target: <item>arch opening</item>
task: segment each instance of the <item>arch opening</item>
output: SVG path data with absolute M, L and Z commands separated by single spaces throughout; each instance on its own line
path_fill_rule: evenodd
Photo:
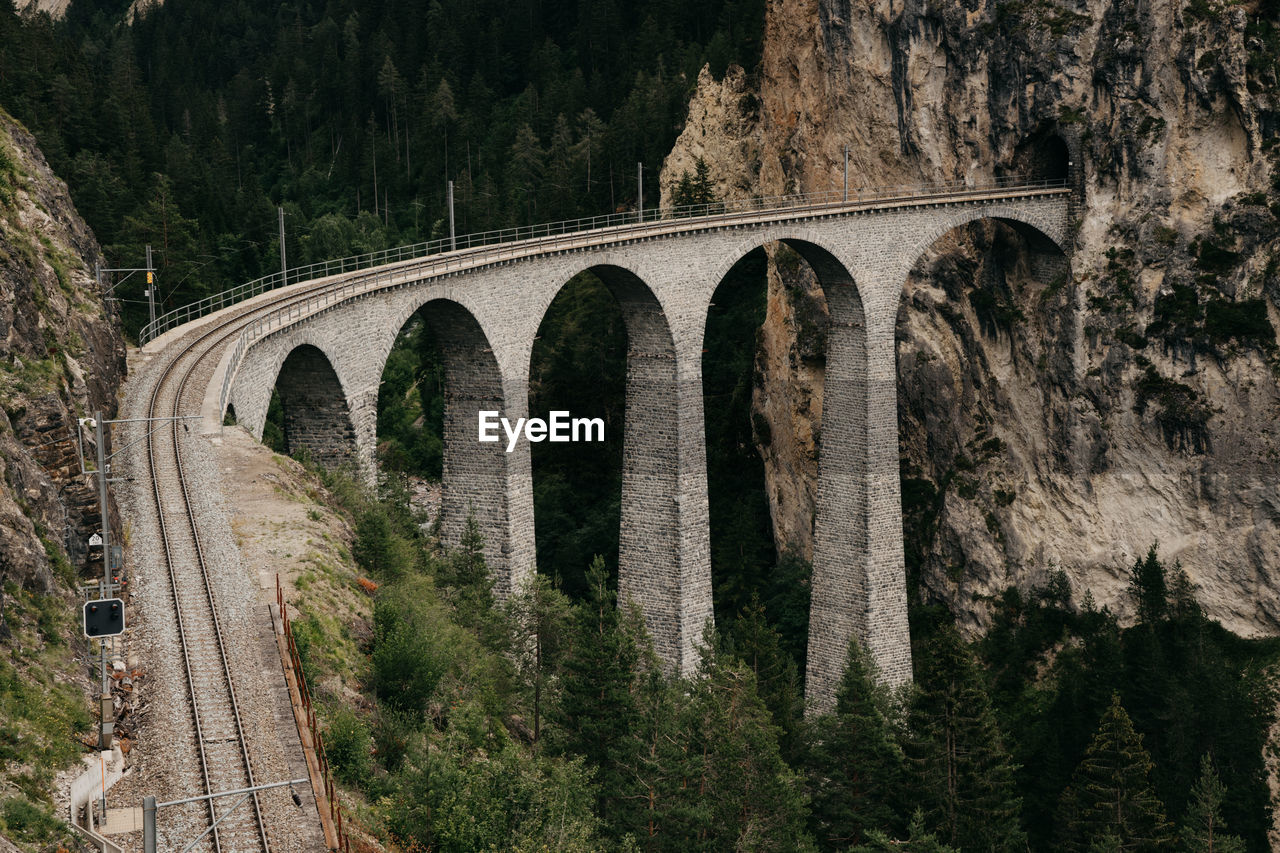
M 600 264 L 573 277 L 561 287 L 545 312 L 530 356 L 529 417 L 547 419 L 557 410 L 572 418 L 600 422 L 604 438 L 585 428 L 580 441 L 561 443 L 546 441 L 530 444 L 539 571 L 556 578 L 571 598 L 585 593 L 585 572 L 596 556 L 603 558 L 608 572 L 617 575 L 620 594 L 638 601 L 656 585 L 666 588 L 673 606 L 680 592 L 666 574 L 675 570 L 677 541 L 675 507 L 677 454 L 671 428 L 676 412 L 674 342 L 659 302 L 647 285 L 628 269 Z M 657 618 L 646 605 L 646 618 Z
M 713 595 L 718 623 L 741 651 L 766 658 L 773 675 L 761 682 L 761 692 L 785 732 L 793 732 L 806 672 L 813 667 L 810 645 L 816 629 L 820 646 L 839 645 L 842 669 L 851 626 L 832 621 L 817 591 L 819 562 L 832 553 L 844 553 L 840 563 L 850 564 L 848 547 L 865 539 L 861 472 L 865 430 L 865 385 L 849 378 L 863 375 L 866 355 L 862 304 L 849 272 L 827 249 L 806 240 L 784 239 L 744 254 L 717 284 L 706 320 L 703 363 Z M 763 619 L 774 649 L 759 648 Z M 820 490 L 837 479 L 840 485 L 820 500 Z M 848 577 L 836 585 L 856 583 Z
M 316 346 L 304 344 L 292 349 L 281 365 L 272 394 L 263 433 L 264 443 L 287 454 L 312 460 L 327 469 L 353 468 L 357 463 L 356 439 L 345 392 L 328 357 Z
M 596 270 L 588 270 L 573 277 L 561 287 L 543 315 L 531 352 L 528 409 L 530 418 L 548 419 L 552 411 L 566 411 L 572 416 L 603 421 L 604 441 L 561 443 L 542 441 L 528 445 L 533 479 L 537 571 L 554 579 L 569 597 L 579 599 L 586 592 L 585 573 L 596 555 L 602 557 L 615 580 L 618 571 L 627 375 L 628 334 L 620 303 Z
M 810 517 L 802 521 L 799 536 L 793 528 L 794 510 L 780 495 L 789 493 L 793 483 L 780 484 L 771 501 L 765 462 L 773 463 L 773 423 L 780 413 L 769 406 L 763 383 L 777 380 L 763 361 L 772 354 L 765 341 L 769 294 L 768 268 L 771 253 L 779 269 L 787 269 L 787 284 L 780 289 L 788 316 L 807 318 L 796 326 L 807 330 L 798 349 L 798 372 L 808 377 L 807 365 L 821 361 L 825 331 L 825 301 L 812 286 L 812 272 L 793 251 L 779 243 L 749 251 L 728 270 L 713 292 L 705 321 L 701 369 L 706 452 L 711 574 L 716 624 L 741 647 L 753 641 L 748 635 L 763 621 L 777 633 L 784 656 L 771 664 L 802 668 L 807 618 L 812 528 Z M 801 392 L 799 406 L 808 406 L 812 394 Z M 760 650 L 742 648 L 743 653 L 754 655 Z M 775 529 L 775 517 L 781 522 L 781 530 Z
M 467 308 L 449 299 L 433 299 L 422 305 L 405 321 L 384 362 L 379 389 L 377 431 L 379 468 L 385 472 L 395 472 L 409 478 L 414 505 L 430 519 L 438 521 L 442 543 L 453 546 L 461 542 L 471 518 L 484 538 L 483 554 L 495 580 L 495 593 L 501 598 L 510 592 L 506 561 L 510 546 L 508 458 L 501 443 L 477 442 L 477 429 L 481 411 L 504 411 L 505 396 L 498 362 L 478 321 Z
M 1069 260 L 1047 236 L 1025 223 L 996 218 L 976 220 L 943 233 L 916 260 L 905 280 L 897 308 L 895 342 L 903 538 L 909 601 L 952 604 L 979 592 L 975 578 L 1005 575 L 1007 565 L 1035 565 L 1032 541 L 1009 533 L 1018 519 L 1018 504 L 1049 484 L 1041 479 L 1051 472 L 1026 460 L 1051 458 L 1052 435 L 1076 416 L 1072 395 L 1059 391 L 1073 383 L 1074 367 L 1071 349 L 1075 319 Z M 1066 458 L 1059 455 L 1048 466 L 1060 471 Z
M 439 484 L 443 476 L 445 392 L 446 378 L 444 356 L 427 318 L 428 306 L 421 306 L 401 327 L 384 364 L 379 385 L 377 419 L 377 460 L 380 471 L 402 474 L 419 483 Z M 439 510 L 439 499 L 432 501 L 417 501 L 418 507 L 433 517 Z

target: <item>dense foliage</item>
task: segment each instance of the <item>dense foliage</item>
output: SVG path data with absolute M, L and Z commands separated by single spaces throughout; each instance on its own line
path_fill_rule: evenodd
M 1072 600 L 1063 575 L 1025 596 L 1011 589 L 1000 599 L 996 627 L 977 644 L 964 641 L 944 614 L 917 615 L 916 686 L 898 697 L 879 688 L 871 661 L 854 644 L 833 713 L 801 721 L 798 704 L 771 703 L 788 681 L 778 631 L 767 623 L 757 597 L 728 628 L 706 638 L 700 670 L 688 679 L 662 673 L 638 614 L 620 606 L 603 558 L 593 559 L 576 602 L 543 575 L 502 606 L 493 600 L 474 527 L 453 552 L 441 552 L 419 524 L 394 476 L 379 501 L 332 475 L 330 480 L 356 521 L 355 557 L 379 585 L 367 639 L 366 710 L 354 709 L 338 692 L 328 696 L 328 751 L 367 829 L 408 849 L 847 850 L 1265 850 L 1269 814 L 1262 752 L 1277 697 L 1265 672 L 1276 658 L 1276 643 L 1237 639 L 1204 617 L 1181 570 L 1165 566 L 1154 550 L 1133 566 L 1131 598 L 1143 621 L 1123 629 L 1110 611 Z M 325 659 L 308 652 L 305 663 L 324 698 Z
M 646 164 L 646 200 L 657 200 L 656 173 L 682 124 L 687 96 L 704 62 L 720 74 L 730 62 L 755 67 L 763 34 L 763 0 L 542 3 L 532 0 L 336 0 L 276 5 L 177 0 L 154 6 L 130 25 L 122 24 L 123 0 L 75 0 L 62 23 L 41 15 L 19 19 L 8 2 L 0 10 L 0 103 L 33 131 L 116 267 L 140 266 L 145 243 L 154 246 L 163 308 L 173 307 L 279 268 L 275 206 L 285 205 L 288 261 L 296 265 L 447 235 L 446 182 L 453 180 L 459 233 L 614 212 L 636 204 L 636 162 Z M 135 333 L 147 316 L 139 279 L 122 286 L 127 327 Z

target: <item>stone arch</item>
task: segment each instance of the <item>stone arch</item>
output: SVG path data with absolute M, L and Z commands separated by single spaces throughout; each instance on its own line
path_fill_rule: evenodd
M 540 325 L 556 296 L 570 280 L 585 271 L 597 276 L 619 305 L 627 337 L 619 554 L 619 599 L 639 604 L 660 658 L 678 672 L 690 672 L 694 661 L 694 644 L 710 616 L 709 577 L 702 582 L 707 596 L 706 607 L 688 605 L 689 598 L 700 591 L 690 587 L 689 525 L 697 525 L 683 499 L 701 500 L 702 533 L 705 537 L 705 494 L 690 496 L 681 476 L 694 461 L 688 458 L 684 436 L 695 428 L 701 440 L 700 396 L 695 425 L 690 410 L 689 388 L 680 380 L 677 348 L 671 323 L 655 291 L 631 268 L 598 260 L 557 276 L 563 282 L 546 294 L 545 304 L 537 318 Z M 690 622 L 697 622 L 696 632 L 687 628 Z M 706 572 L 704 549 L 701 571 Z
M 992 220 L 1008 226 L 1027 240 L 1037 277 L 1044 275 L 1051 276 L 1062 269 L 1067 257 L 1067 237 L 1064 221 L 1056 222 L 1033 209 L 1029 210 L 1003 204 L 957 207 L 947 216 L 930 219 L 925 226 L 903 236 L 907 239 L 897 255 L 901 259 L 899 268 L 891 274 L 899 293 L 910 271 L 930 248 L 948 233 L 971 223 L 983 220 Z M 897 306 L 895 298 L 892 307 L 896 315 Z
M 439 348 L 445 372 L 445 399 L 443 427 L 442 503 L 440 513 L 440 530 L 443 543 L 454 547 L 461 541 L 470 517 L 474 518 L 484 541 L 483 552 L 495 582 L 495 594 L 504 599 L 515 583 L 511 576 L 511 461 L 502 442 L 479 442 L 478 433 L 480 411 L 506 412 L 506 397 L 501 371 L 488 336 L 470 309 L 452 298 L 435 296 L 410 303 L 399 315 L 400 325 L 393 327 L 396 337 L 415 316 L 421 317 Z M 380 376 L 395 340 L 392 336 L 378 360 Z
M 812 270 L 823 295 L 829 319 L 825 332 L 824 352 L 833 354 L 830 364 L 840 380 L 863 373 L 866 362 L 866 318 L 861 294 L 848 267 L 821 238 L 807 230 L 774 229 L 741 242 L 728 253 L 728 259 L 718 265 L 711 279 L 703 314 L 705 318 L 714 294 L 731 270 L 752 251 L 766 247 L 769 243 L 781 243 L 797 253 Z M 846 401 L 838 394 L 832 403 L 838 411 L 844 411 L 851 402 L 853 421 L 849 424 L 860 436 L 865 431 L 865 406 L 853 401 Z M 821 422 L 826 423 L 825 410 Z M 824 394 L 824 410 L 827 402 Z
M 807 228 L 769 228 L 735 244 L 714 269 L 709 279 L 710 287 L 705 297 L 708 304 L 715 290 L 736 264 L 752 251 L 775 242 L 783 243 L 798 253 L 815 272 L 834 321 L 838 315 L 841 322 L 864 322 L 862 299 L 849 268 L 825 239 Z M 707 305 L 703 304 L 704 320 Z
M 285 448 L 289 454 L 305 452 L 322 465 L 334 469 L 354 467 L 359 465 L 356 437 L 348 404 L 348 397 L 328 355 L 313 343 L 300 343 L 287 352 L 276 371 L 274 386 L 279 397 L 283 413 Z
M 897 592 L 903 588 L 900 559 L 896 563 L 880 541 L 900 534 L 900 516 L 896 528 L 879 529 L 883 523 L 873 523 L 870 511 L 873 503 L 884 504 L 880 454 L 872 454 L 871 420 L 883 421 L 884 408 L 894 404 L 871 370 L 868 340 L 868 320 L 862 292 L 843 256 L 811 232 L 770 230 L 737 247 L 748 250 L 772 241 L 782 242 L 800 255 L 814 272 L 826 300 L 829 319 L 825 348 L 826 364 L 823 380 L 809 629 L 806 668 L 806 692 L 811 712 L 826 710 L 834 700 L 835 689 L 846 665 L 850 639 L 856 637 L 878 662 L 886 662 L 886 675 L 894 685 L 910 677 L 910 660 L 896 646 L 908 647 L 906 640 L 892 635 L 905 630 L 905 601 L 901 602 L 901 625 L 896 618 Z M 718 272 L 717 284 L 744 253 L 736 253 Z M 898 575 L 886 584 L 881 563 L 889 564 L 888 573 Z M 879 434 L 874 438 L 882 444 L 889 443 Z M 896 443 L 892 461 L 896 464 Z

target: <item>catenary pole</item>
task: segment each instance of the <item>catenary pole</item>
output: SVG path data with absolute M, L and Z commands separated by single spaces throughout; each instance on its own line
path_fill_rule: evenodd
M 155 282 L 154 269 L 152 261 L 152 249 L 149 243 L 146 247 L 146 278 L 150 320 L 150 324 L 154 327 L 155 319 Z
M 282 204 L 278 208 L 278 217 L 279 245 L 281 261 L 281 281 L 282 285 L 287 283 L 287 264 L 284 219 L 284 210 Z
M 103 561 L 103 577 L 99 593 L 99 599 L 109 598 L 111 589 L 110 560 L 110 535 L 108 509 L 107 479 L 103 413 L 97 410 L 94 414 L 98 488 L 99 492 L 101 532 Z M 107 668 L 106 639 L 100 637 L 101 663 L 100 668 L 101 682 L 100 709 L 101 713 L 100 730 L 100 749 L 111 749 L 112 743 L 113 721 L 111 717 L 111 700 Z
M 454 208 L 454 182 L 450 179 L 447 183 L 447 201 L 449 222 L 450 240 L 450 247 L 451 251 L 456 249 L 455 213 Z

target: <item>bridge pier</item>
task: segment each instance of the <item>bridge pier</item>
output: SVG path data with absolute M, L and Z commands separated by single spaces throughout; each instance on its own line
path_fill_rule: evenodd
M 533 512 L 529 449 L 527 442 L 520 441 L 511 453 L 506 452 L 506 438 L 496 442 L 478 442 L 479 412 L 498 411 L 513 422 L 527 415 L 527 374 L 504 380 L 491 345 L 475 318 L 457 302 L 437 299 L 426 306 L 424 317 L 445 361 L 441 537 L 446 546 L 458 547 L 472 516 L 484 541 L 483 554 L 494 583 L 494 595 L 504 601 L 534 569 Z
M 806 678 L 806 703 L 809 714 L 831 710 L 848 658 L 849 642 L 856 637 L 875 663 L 882 681 L 895 688 L 912 678 L 902 538 L 897 427 L 896 362 L 893 313 L 875 309 L 883 289 L 874 270 L 860 269 L 856 288 L 847 271 L 815 258 L 831 315 L 826 356 Z M 859 290 L 868 294 L 866 308 Z
M 628 346 L 619 546 L 619 601 L 639 604 L 656 651 L 668 671 L 686 675 L 695 671 L 699 660 L 697 648 L 713 618 L 712 608 L 704 431 L 702 400 L 700 335 L 679 335 L 648 285 L 628 271 L 614 266 L 594 269 L 619 303 L 627 330 Z

